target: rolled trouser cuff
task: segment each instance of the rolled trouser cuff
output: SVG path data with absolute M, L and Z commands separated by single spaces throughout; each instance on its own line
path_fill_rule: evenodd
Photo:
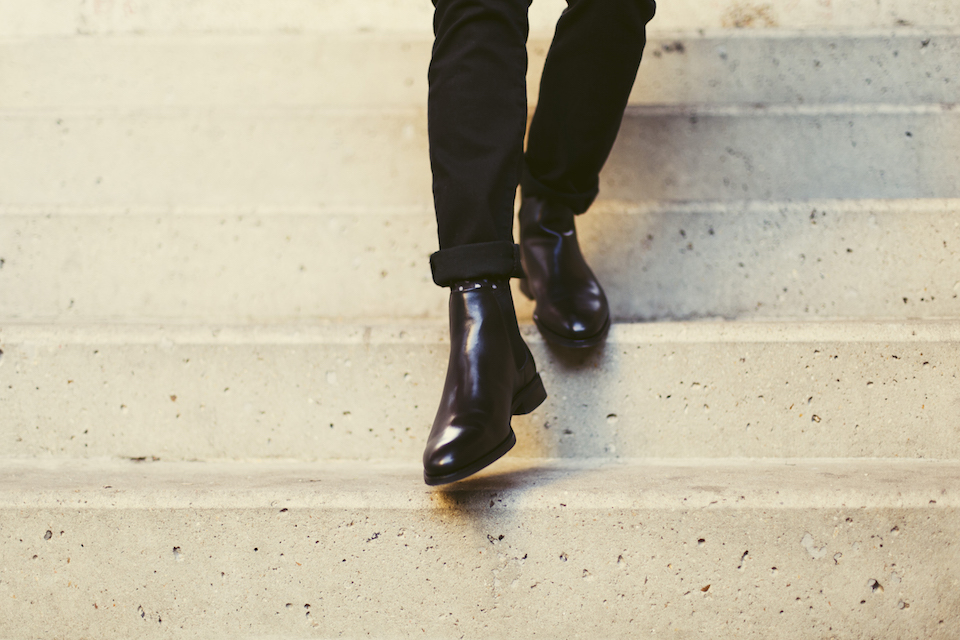
M 525 161 L 522 167 L 521 184 L 520 182 L 522 197 L 536 196 L 545 199 L 562 203 L 578 215 L 587 211 L 599 193 L 599 186 L 585 193 L 573 194 L 560 192 L 553 189 L 544 184 L 532 175 Z
M 440 250 L 429 257 L 434 282 L 440 286 L 449 286 L 455 282 L 477 278 L 485 278 L 506 279 L 523 275 L 519 254 L 519 248 L 515 243 L 504 241 L 491 242 L 463 245 Z

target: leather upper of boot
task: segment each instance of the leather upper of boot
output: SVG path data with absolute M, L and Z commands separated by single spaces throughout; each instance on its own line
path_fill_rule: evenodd
M 512 434 L 510 424 L 515 394 L 536 377 L 536 366 L 517 329 L 508 283 L 504 282 L 458 283 L 451 288 L 449 307 L 450 317 L 450 353 L 446 378 L 440 404 L 423 457 L 425 472 L 432 476 L 446 476 L 459 470 L 495 448 Z
M 604 331 L 609 319 L 609 306 L 605 295 L 598 281 L 584 259 L 578 243 L 573 212 L 562 204 L 537 197 L 525 197 L 522 201 L 519 217 L 520 225 L 520 252 L 529 290 L 536 302 L 535 318 L 560 337 L 576 341 L 590 338 Z

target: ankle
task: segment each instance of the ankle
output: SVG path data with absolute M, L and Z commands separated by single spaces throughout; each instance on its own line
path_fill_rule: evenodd
M 523 199 L 520 214 L 521 227 L 530 224 L 543 226 L 545 228 L 556 231 L 566 231 L 575 229 L 575 214 L 573 210 L 562 202 L 538 196 L 531 196 Z
M 512 293 L 508 279 L 494 278 L 475 278 L 453 282 L 450 286 L 451 294 L 465 294 L 478 291 L 487 291 L 491 293 L 509 338 L 517 370 L 523 369 L 532 357 L 520 331 L 513 300 Z
M 474 278 L 452 282 L 449 286 L 451 293 L 464 293 L 481 289 L 500 290 L 505 289 L 509 292 L 509 282 L 507 279 L 489 278 Z

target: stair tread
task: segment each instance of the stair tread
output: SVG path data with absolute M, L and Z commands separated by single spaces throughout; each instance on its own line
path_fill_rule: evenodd
M 958 610 L 951 589 L 959 574 L 960 462 L 883 460 L 589 461 L 515 461 L 508 456 L 477 476 L 443 488 L 425 487 L 417 464 L 348 463 L 208 463 L 0 460 L 0 637 L 66 636 L 164 638 L 172 633 L 207 638 L 299 638 L 331 635 L 330 631 L 372 638 L 577 638 L 659 636 L 765 639 L 770 637 L 801 638 L 917 637 L 953 640 Z
M 157 456 L 166 459 L 267 458 L 419 460 L 436 409 L 449 349 L 445 321 L 406 323 L 253 325 L 70 325 L 9 323 L 0 326 L 3 418 L 0 433 L 5 453 L 18 456 L 123 457 Z M 955 382 L 960 373 L 960 322 L 944 320 L 897 322 L 699 322 L 615 324 L 604 348 L 580 354 L 551 349 L 528 323 L 522 327 L 550 396 L 536 412 L 512 420 L 519 441 L 515 455 L 532 458 L 655 457 L 960 457 L 956 426 Z

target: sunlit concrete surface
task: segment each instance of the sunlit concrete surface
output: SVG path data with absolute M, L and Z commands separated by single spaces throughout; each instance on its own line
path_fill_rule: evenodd
M 158 457 L 165 460 L 262 458 L 419 460 L 436 408 L 449 349 L 443 324 L 433 322 L 403 325 L 149 326 L 107 324 L 91 326 L 14 325 L 1 330 L 0 400 L 7 408 L 0 432 L 7 454 L 25 457 Z M 528 457 L 890 457 L 952 459 L 960 457 L 960 424 L 956 419 L 960 370 L 960 326 L 952 321 L 874 323 L 692 323 L 616 324 L 606 345 L 596 352 L 572 353 L 550 349 L 533 331 L 526 332 L 550 397 L 530 416 L 513 418 L 519 441 L 515 454 Z
M 879 460 L 686 462 L 503 461 L 478 477 L 439 491 L 422 486 L 416 465 L 248 463 L 10 462 L 0 473 L 0 636 L 289 637 L 496 638 L 632 636 L 769 638 L 772 632 L 792 637 L 898 637 L 952 638 L 959 603 L 956 586 L 960 573 L 960 465 Z
M 960 5 L 954 0 L 661 0 L 616 147 L 601 178 L 601 197 L 577 223 L 582 246 L 610 299 L 614 322 L 607 344 L 589 353 L 568 353 L 545 344 L 531 323 L 533 304 L 514 291 L 521 324 L 550 396 L 537 412 L 513 419 L 518 446 L 479 476 L 436 490 L 422 484 L 420 456 L 436 407 L 447 357 L 446 294 L 431 283 L 427 257 L 437 248 L 427 150 L 426 105 L 432 5 L 428 0 L 0 0 L 0 640 L 115 638 L 621 638 L 946 639 L 960 636 L 960 391 Z M 530 20 L 528 90 L 532 112 L 547 46 L 563 0 L 534 0 Z
M 430 33 L 432 9 L 430 3 L 417 0 L 371 0 L 363 3 L 350 0 L 277 0 L 268 5 L 256 0 L 174 0 L 159 4 L 145 0 L 35 0 L 27 4 L 16 0 L 1 0 L 0 5 L 0 35 L 54 35 L 177 32 L 209 33 L 262 32 L 313 32 L 412 31 Z M 658 3 L 658 16 L 651 29 L 674 30 L 680 28 L 756 30 L 793 29 L 907 28 L 913 26 L 960 27 L 960 8 L 951 0 L 875 0 L 848 2 L 825 0 L 794 0 L 778 3 L 743 0 L 674 0 Z M 531 5 L 531 30 L 550 33 L 565 4 L 560 0 L 537 0 Z

